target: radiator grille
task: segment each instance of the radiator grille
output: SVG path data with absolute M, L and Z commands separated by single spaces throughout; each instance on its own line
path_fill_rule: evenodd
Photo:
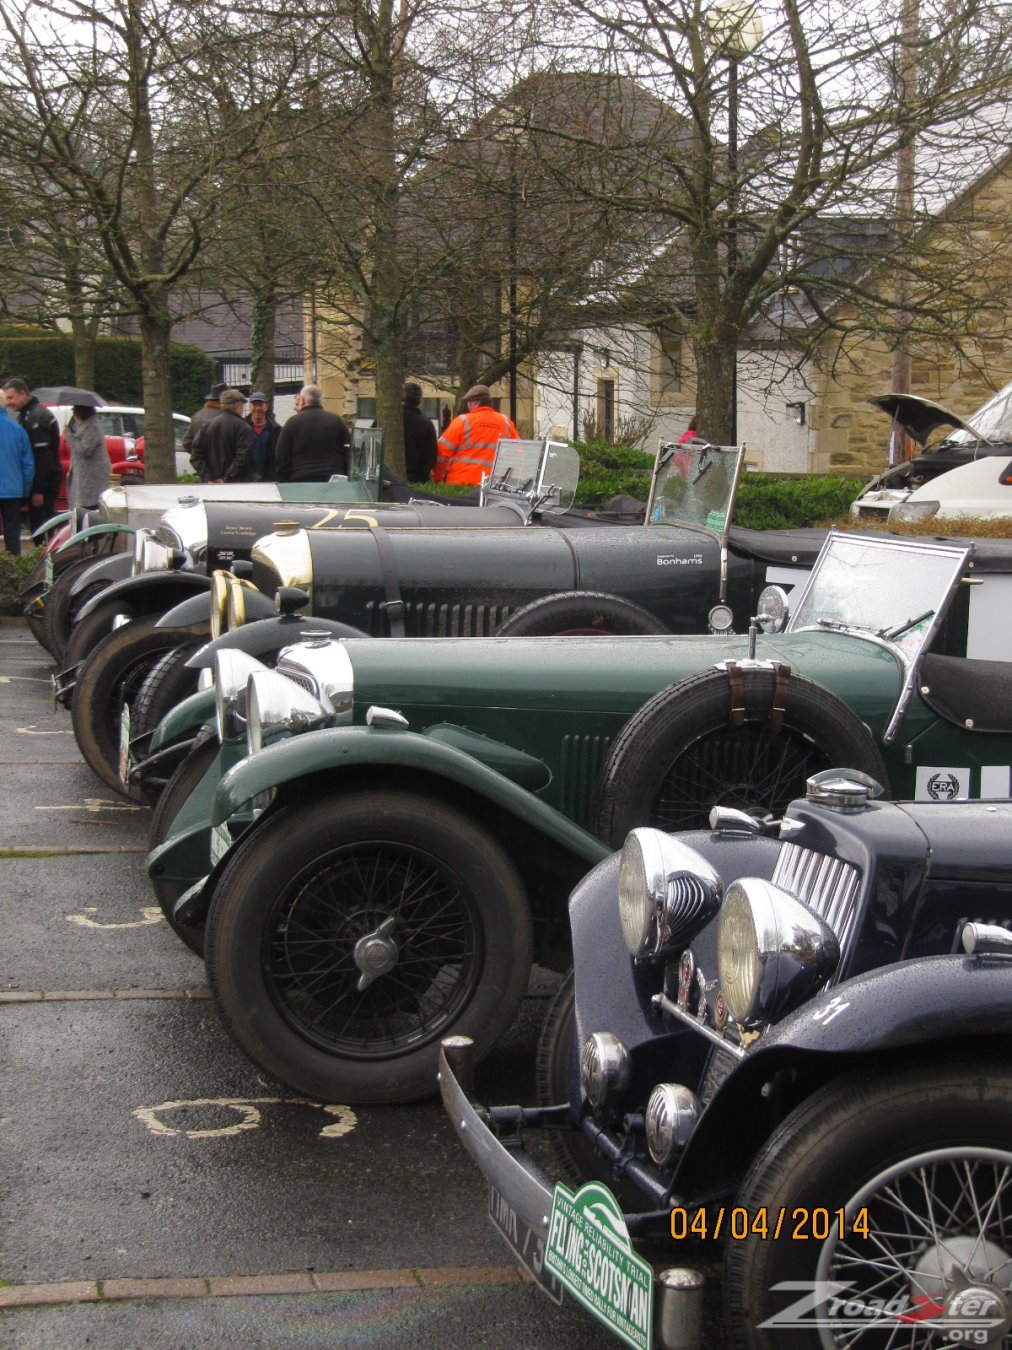
M 793 895 L 826 922 L 836 935 L 844 956 L 849 950 L 858 921 L 859 872 L 852 865 L 789 842 L 783 842 L 772 879 L 773 883 Z M 841 961 L 838 973 L 846 963 Z
M 409 636 L 422 637 L 454 637 L 491 636 L 510 614 L 510 607 L 505 605 L 487 604 L 409 603 L 405 607 L 405 631 Z M 386 636 L 389 632 L 388 621 L 381 602 L 371 601 L 366 605 L 367 631 L 374 636 Z
M 561 761 L 559 791 L 559 809 L 584 828 L 589 828 L 591 813 L 603 762 L 611 743 L 611 737 L 598 735 L 570 735 L 563 738 L 561 749 Z

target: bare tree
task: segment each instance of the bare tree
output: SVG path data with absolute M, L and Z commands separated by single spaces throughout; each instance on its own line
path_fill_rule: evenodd
M 643 0 L 618 8 L 591 0 L 560 0 L 554 15 L 566 34 L 553 55 L 558 67 L 587 63 L 633 76 L 680 115 L 683 135 L 658 122 L 614 148 L 608 180 L 569 170 L 564 182 L 575 195 L 605 199 L 643 222 L 641 255 L 627 254 L 625 275 L 614 278 L 643 320 L 672 325 L 693 345 L 699 430 L 718 441 L 733 438 L 736 350 L 748 325 L 762 318 L 797 340 L 821 324 L 863 324 L 898 335 L 909 322 L 935 331 L 944 314 L 956 334 L 980 304 L 979 276 L 965 259 L 953 270 L 924 260 L 924 227 L 944 196 L 966 183 L 968 150 L 979 167 L 1008 144 L 1007 128 L 983 115 L 1007 100 L 1012 74 L 1012 28 L 1008 12 L 981 0 L 924 0 L 918 32 L 900 34 L 898 17 L 882 6 L 822 0 L 783 0 L 762 10 L 763 34 L 751 28 L 757 12 L 748 1 Z M 895 230 L 895 163 L 904 145 L 931 138 L 931 198 L 921 195 L 903 232 Z M 900 70 L 908 71 L 912 53 L 918 69 L 917 86 L 896 99 Z M 592 132 L 583 139 L 588 163 L 593 163 L 599 147 Z M 901 297 L 881 276 L 906 277 Z M 871 260 L 880 265 L 875 282 L 868 278 Z
M 275 9 L 270 63 L 259 60 L 256 88 L 242 74 L 261 52 L 263 16 L 236 16 L 222 26 L 220 10 L 203 3 L 161 7 L 153 0 L 68 0 L 61 6 L 19 2 L 3 6 L 7 59 L 0 80 L 0 122 L 8 161 L 35 166 L 73 210 L 92 223 L 108 265 L 140 328 L 146 425 L 146 467 L 154 481 L 174 477 L 169 356 L 172 290 L 194 265 L 246 155 L 281 102 L 297 97 L 302 44 L 309 39 L 311 24 Z

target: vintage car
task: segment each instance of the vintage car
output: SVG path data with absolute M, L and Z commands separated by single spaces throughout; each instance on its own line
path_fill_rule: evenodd
M 160 656 L 181 648 L 173 670 L 195 683 L 182 664 L 213 631 L 219 611 L 212 579 L 214 570 L 247 558 L 256 539 L 279 525 L 277 507 L 250 503 L 238 506 L 192 500 L 164 513 L 156 533 L 142 528 L 134 535 L 133 576 L 104 586 L 97 578 L 107 571 L 107 563 L 98 563 L 55 589 L 50 603 L 53 629 L 80 591 L 99 589 L 79 610 L 64 652 L 64 668 L 53 680 L 56 701 L 72 706 L 75 735 L 87 762 L 109 786 L 118 787 L 118 748 L 121 708 L 144 696 L 141 686 Z M 579 455 L 572 447 L 554 441 L 502 441 L 491 479 L 474 506 L 429 500 L 329 507 L 288 504 L 286 530 L 354 535 L 365 540 L 378 559 L 377 585 L 396 586 L 396 558 L 387 534 L 421 530 L 436 543 L 449 529 L 475 542 L 524 531 L 512 527 L 554 523 L 566 529 L 614 523 L 614 513 L 573 512 L 572 505 L 579 474 Z M 276 613 L 275 596 L 265 597 L 247 585 L 242 588 L 241 614 L 232 606 L 235 620 Z M 713 477 L 730 496 L 740 467 L 740 450 L 716 453 Z M 662 624 L 630 603 L 613 601 L 640 625 L 635 631 L 665 631 Z M 315 625 L 342 635 L 364 635 L 363 630 L 316 616 Z M 457 574 L 444 570 L 444 584 L 460 584 Z M 279 630 L 276 648 L 288 640 Z M 391 627 L 398 631 L 398 619 L 390 614 Z M 205 594 L 212 590 L 211 616 Z
M 272 524 L 278 517 L 278 505 L 304 503 L 374 502 L 385 486 L 382 432 L 355 431 L 348 477 L 325 484 L 230 483 L 186 485 L 120 484 L 101 493 L 98 513 L 66 512 L 47 522 L 35 537 L 46 536 L 45 554 L 18 599 L 37 639 L 58 659 L 63 655 L 71 627 L 88 601 L 111 584 L 133 575 L 139 548 L 132 537 L 139 530 L 155 530 L 166 513 L 184 503 L 217 503 L 225 516 L 230 505 L 242 520 L 250 503 L 263 503 Z M 189 527 L 188 537 L 196 544 L 197 523 Z M 47 624 L 44 613 L 51 600 L 50 617 Z M 185 558 L 181 552 L 174 565 L 181 566 Z M 394 485 L 395 495 L 400 496 L 401 484 Z
M 722 1255 L 727 1344 L 746 1349 L 1008 1346 L 1012 1320 L 1012 802 L 877 802 L 878 787 L 864 775 L 829 769 L 781 817 L 762 820 L 717 806 L 706 830 L 674 835 L 642 827 L 579 884 L 569 901 L 575 975 L 562 985 L 547 1018 L 539 1052 L 538 1107 L 474 1105 L 472 1047 L 465 1037 L 446 1039 L 440 1065 L 440 1092 L 459 1139 L 489 1183 L 489 1216 L 518 1258 L 557 1300 L 567 1293 L 630 1346 L 704 1350 L 700 1321 L 703 1274 Z
M 263 1067 L 301 1092 L 347 1101 L 408 1099 L 428 1092 L 440 1037 L 453 1025 L 487 1050 L 523 990 L 531 949 L 543 965 L 568 959 L 564 901 L 569 886 L 638 824 L 687 829 L 703 822 L 712 803 L 766 815 L 782 811 L 811 775 L 840 763 L 872 775 L 889 793 L 923 800 L 1010 795 L 1012 639 L 992 621 L 1012 579 L 1012 546 L 971 546 L 832 533 L 782 632 L 735 636 L 377 641 L 314 639 L 283 651 L 274 670 L 258 669 L 246 653 L 220 652 L 216 696 L 219 739 L 202 745 L 171 786 L 176 821 L 163 817 L 148 868 L 170 922 L 205 953 L 213 996 L 239 1041 Z M 782 592 L 772 591 L 761 607 L 761 624 L 780 630 L 787 614 Z M 216 782 L 244 733 L 248 753 Z
M 913 492 L 951 470 L 981 458 L 996 455 L 1012 456 L 1012 383 L 1004 387 L 966 420 L 936 402 L 913 395 L 894 393 L 873 397 L 869 401 L 884 412 L 919 445 L 924 446 L 931 435 L 943 428 L 949 429 L 944 438 L 914 457 L 893 466 L 871 480 L 860 493 L 851 507 L 851 514 L 859 518 L 885 520 L 896 506 L 906 501 Z

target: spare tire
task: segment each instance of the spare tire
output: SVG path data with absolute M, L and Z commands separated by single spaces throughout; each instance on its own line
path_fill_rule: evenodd
M 496 629 L 495 636 L 553 636 L 666 635 L 671 631 L 661 620 L 644 608 L 621 596 L 589 591 L 565 591 L 542 597 L 515 611 Z
M 731 683 L 725 670 L 708 670 L 662 689 L 633 715 L 616 739 L 602 769 L 593 821 L 594 832 L 613 847 L 620 848 L 630 828 L 650 825 L 667 830 L 705 828 L 714 804 L 779 815 L 794 798 L 804 795 L 806 778 L 826 768 L 854 768 L 871 775 L 889 793 L 888 773 L 879 748 L 866 726 L 846 704 L 819 684 L 787 671 L 786 686 L 777 700 L 777 671 L 773 668 L 739 669 L 743 715 L 740 726 L 731 717 Z M 775 702 L 783 702 L 782 718 L 770 717 Z

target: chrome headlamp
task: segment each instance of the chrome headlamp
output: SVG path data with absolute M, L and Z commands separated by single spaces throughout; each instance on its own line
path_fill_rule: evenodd
M 659 830 L 644 827 L 635 829 L 628 835 L 622 851 L 619 878 L 619 906 L 624 939 L 632 955 L 641 959 L 684 946 L 715 914 L 720 904 L 722 885 L 719 875 L 702 855 L 679 840 Z
M 258 579 L 261 591 L 273 597 L 282 586 L 299 587 L 312 595 L 313 566 L 309 535 L 306 530 L 291 522 L 278 522 L 273 533 L 258 540 L 253 548 L 251 556 L 254 567 L 262 569 Z
M 167 542 L 176 541 L 176 546 L 196 557 L 202 557 L 206 550 L 208 535 L 207 517 L 205 503 L 198 498 L 188 496 L 162 514 L 158 533 Z
M 257 753 L 272 742 L 322 725 L 327 722 L 328 716 L 318 699 L 301 687 L 275 670 L 264 670 L 253 673 L 249 680 L 247 690 L 247 720 L 246 737 L 248 754 Z
M 215 717 L 219 742 L 240 739 L 245 733 L 247 716 L 246 697 L 249 677 L 255 672 L 268 669 L 262 662 L 242 651 L 233 649 L 227 649 L 216 652 L 214 661 Z
M 760 878 L 746 878 L 735 881 L 728 889 L 721 907 L 718 929 L 718 972 L 721 992 L 732 1016 L 745 1028 L 773 1021 L 798 1006 L 831 976 L 839 963 L 840 951 L 836 935 L 816 914 L 787 892 Z
M 135 541 L 135 551 L 134 574 L 144 574 L 179 569 L 186 556 L 177 549 L 166 544 L 152 535 L 141 540 L 139 544 Z
M 276 667 L 279 674 L 283 674 L 316 697 L 331 723 L 351 721 L 353 708 L 354 670 L 344 642 L 325 635 L 311 635 L 307 633 L 303 640 L 280 651 Z
M 654 1162 L 661 1167 L 668 1165 L 690 1140 L 701 1112 L 699 1101 L 690 1089 L 680 1084 L 662 1083 L 654 1088 L 648 1101 L 644 1123 L 648 1151 Z
M 229 581 L 226 611 L 226 624 L 228 631 L 235 631 L 244 626 L 246 621 L 245 600 L 245 589 L 250 588 L 249 584 L 233 576 Z
M 210 593 L 210 631 L 212 640 L 219 637 L 227 630 L 228 618 L 228 598 L 230 573 L 219 569 L 212 573 Z
M 597 1108 L 617 1099 L 628 1089 L 631 1076 L 631 1061 L 627 1050 L 618 1038 L 607 1032 L 591 1034 L 585 1041 L 581 1051 L 580 1068 L 581 1087 L 588 1100 Z
M 143 571 L 144 549 L 147 542 L 155 538 L 153 530 L 145 527 L 140 527 L 134 532 L 132 551 L 132 562 L 131 569 L 132 575 L 138 575 Z

